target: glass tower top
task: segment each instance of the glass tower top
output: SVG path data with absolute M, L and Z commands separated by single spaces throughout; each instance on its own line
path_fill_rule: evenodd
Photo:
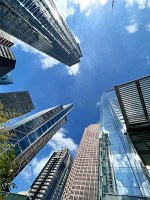
M 40 112 L 21 121 L 9 128 L 9 131 L 14 135 L 10 138 L 9 142 L 15 145 L 16 156 L 16 160 L 18 164 L 18 168 L 14 175 L 15 176 L 25 167 L 36 154 L 52 137 L 62 126 L 67 120 L 66 116 L 73 108 L 73 104 L 69 104 L 65 106 L 60 105 L 53 108 L 47 109 Z
M 26 43 L 52 57 L 70 66 L 76 63 L 80 62 L 80 58 L 82 55 L 79 45 L 76 41 L 68 26 L 58 11 L 53 1 L 51 0 L 48 1 L 44 0 L 36 1 L 38 0 L 12 0 L 14 1 L 6 0 L 2 0 L 0 4 L 0 28 L 4 31 L 10 34 Z

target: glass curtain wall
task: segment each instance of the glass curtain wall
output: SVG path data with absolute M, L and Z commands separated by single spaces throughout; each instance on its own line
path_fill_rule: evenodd
M 109 92 L 104 92 L 101 98 L 101 114 L 100 116 L 101 134 L 108 134 L 111 147 L 111 163 L 110 167 L 113 167 L 112 172 L 113 170 L 116 182 L 113 182 L 114 186 L 117 190 L 117 195 L 123 195 L 141 197 L 150 197 L 150 186 L 149 177 L 146 169 L 132 145 L 129 139 L 125 133 L 126 132 L 125 127 L 117 99 L 114 91 Z

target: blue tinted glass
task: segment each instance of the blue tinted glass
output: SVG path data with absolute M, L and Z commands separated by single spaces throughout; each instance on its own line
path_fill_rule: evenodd
M 47 129 L 47 127 L 45 123 L 41 128 L 42 128 L 42 129 L 44 133 Z
M 23 139 L 21 138 L 25 137 L 26 134 L 23 133 L 18 131 L 15 131 L 16 137 L 17 135 L 18 140 Z
M 52 127 L 51 126 L 51 121 L 48 121 L 47 124 L 48 128 Z
M 32 131 L 32 128 L 31 128 L 27 126 L 25 126 L 26 132 L 29 133 Z
M 12 144 L 14 144 L 18 141 L 11 139 L 9 139 L 9 142 Z
M 39 137 L 43 134 L 43 133 L 41 128 L 38 128 L 35 132 L 38 138 Z
M 29 138 L 29 140 L 32 144 L 37 138 L 37 137 L 34 131 L 33 133 L 32 133 L 28 136 Z
M 51 119 L 52 126 L 55 122 L 55 119 L 53 119 L 55 118 Z
M 27 137 L 25 138 L 19 142 L 21 149 L 24 150 L 30 145 L 28 138 Z
M 15 151 L 17 157 L 21 152 L 21 150 L 18 144 L 15 145 Z
M 15 129 L 19 131 L 20 131 L 24 133 L 26 133 L 26 131 L 23 125 L 20 126 Z

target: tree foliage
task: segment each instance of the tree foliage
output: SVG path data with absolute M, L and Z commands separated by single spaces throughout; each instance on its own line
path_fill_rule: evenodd
M 13 178 L 15 169 L 17 168 L 17 165 L 15 161 L 15 157 L 16 157 L 15 153 L 15 149 L 14 145 L 9 143 L 9 138 L 13 136 L 7 129 L 5 126 L 6 121 L 8 124 L 9 119 L 15 117 L 15 114 L 5 109 L 4 108 L 2 103 L 0 101 L 0 200 L 3 200 L 2 191 L 7 191 L 8 193 L 11 188 L 15 188 L 16 186 L 15 184 L 11 182 Z

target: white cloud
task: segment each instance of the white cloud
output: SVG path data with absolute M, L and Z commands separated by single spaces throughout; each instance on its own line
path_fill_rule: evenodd
M 74 142 L 72 138 L 66 138 L 66 133 L 67 133 L 66 129 L 62 128 L 53 136 L 53 137 L 48 143 L 49 146 L 55 151 L 62 150 L 60 149 L 68 148 L 71 152 L 75 153 L 73 152 L 76 152 L 77 148 L 77 146 Z
M 97 101 L 96 106 L 97 107 L 101 106 L 100 105 L 100 101 Z
M 66 1 L 62 0 L 56 0 L 55 2 L 58 9 L 65 19 L 69 16 L 74 14 L 76 11 L 76 6 L 79 6 L 81 12 L 85 13 L 86 16 L 88 16 L 92 13 L 93 7 L 94 6 L 96 6 L 100 4 L 103 6 L 107 3 L 108 0 L 64 0 Z
M 102 6 L 106 4 L 108 0 L 99 0 Z
M 21 173 L 21 175 L 26 182 L 30 183 L 32 179 L 38 176 L 38 175 L 41 171 L 51 156 L 54 151 L 59 151 L 63 149 L 68 148 L 72 154 L 75 154 L 76 151 L 78 146 L 75 143 L 72 138 L 67 138 L 66 136 L 67 130 L 63 128 L 61 128 L 52 138 L 48 143 L 48 146 L 51 147 L 52 151 L 47 156 L 42 158 L 43 159 L 39 159 L 36 157 L 34 158 L 28 166 L 24 168 L 24 169 Z
M 150 32 L 150 23 L 146 25 L 146 30 Z
M 124 0 L 124 1 L 126 5 L 126 7 L 130 7 L 136 5 L 137 5 L 139 9 L 150 8 L 150 0 Z
M 68 74 L 71 75 L 75 76 L 80 73 L 79 68 L 80 66 L 78 62 L 77 64 L 70 66 L 72 67 L 67 67 Z
M 125 27 L 128 32 L 132 34 L 137 32 L 138 30 L 138 26 L 135 22 L 134 24 L 132 24 L 128 26 Z

